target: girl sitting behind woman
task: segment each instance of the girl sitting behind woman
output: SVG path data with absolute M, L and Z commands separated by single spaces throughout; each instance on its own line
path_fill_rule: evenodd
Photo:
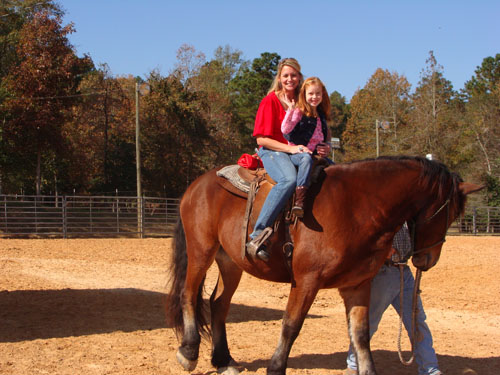
M 295 202 L 292 213 L 299 217 L 303 217 L 304 211 L 304 203 L 305 197 L 309 183 L 309 177 L 313 161 L 312 154 L 316 152 L 317 146 L 326 144 L 330 138 L 330 135 L 327 123 L 330 113 L 330 101 L 325 86 L 318 77 L 311 77 L 305 80 L 300 90 L 297 106 L 295 106 L 295 101 L 285 97 L 284 100 L 288 107 L 286 114 L 281 126 L 283 134 L 289 145 L 299 145 L 300 153 L 291 161 L 298 167 Z

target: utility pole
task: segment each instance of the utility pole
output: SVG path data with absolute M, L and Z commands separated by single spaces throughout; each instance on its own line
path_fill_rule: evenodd
M 136 102 L 136 168 L 137 190 L 137 229 L 141 239 L 143 237 L 142 218 L 142 198 L 141 175 L 140 150 L 140 135 L 139 112 L 139 84 L 137 81 L 136 84 L 135 96 Z

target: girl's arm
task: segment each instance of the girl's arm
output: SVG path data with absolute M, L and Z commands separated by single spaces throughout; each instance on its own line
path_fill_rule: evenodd
M 286 114 L 281 125 L 281 130 L 283 134 L 287 134 L 291 132 L 295 127 L 296 125 L 300 120 L 302 116 L 302 112 L 297 108 L 293 109 L 286 110 Z
M 328 157 L 331 152 L 331 143 L 330 145 L 331 133 L 330 129 L 327 125 L 327 138 L 326 136 L 327 141 L 326 143 L 320 144 L 316 147 L 316 150 L 319 156 L 324 157 Z

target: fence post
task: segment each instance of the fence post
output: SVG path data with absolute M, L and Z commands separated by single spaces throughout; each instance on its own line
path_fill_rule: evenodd
M 66 195 L 64 195 L 62 201 L 62 206 L 63 232 L 63 238 L 67 239 L 67 204 Z
M 92 206 L 93 200 L 91 196 L 90 198 L 89 207 L 89 211 L 90 229 L 90 233 L 93 233 L 93 215 Z
M 166 210 L 165 225 L 167 232 L 166 231 L 167 235 L 170 231 L 169 218 L 170 213 L 169 198 L 166 198 L 165 200 Z
M 490 209 L 491 208 L 487 207 L 487 224 L 486 233 L 489 233 L 490 231 Z
M 141 239 L 144 238 L 145 226 L 145 207 L 144 196 L 142 196 L 141 199 L 141 208 L 140 227 L 140 237 Z
M 38 233 L 38 220 L 37 207 L 38 195 L 36 195 L 34 199 L 35 204 L 34 205 L 34 212 L 35 216 L 34 221 L 35 219 L 35 233 Z
M 473 209 L 473 234 L 475 235 L 477 234 L 476 219 L 477 213 L 477 209 L 475 206 Z
M 119 198 L 117 195 L 116 200 L 116 219 L 117 233 L 121 232 L 120 231 L 119 227 L 120 223 L 119 216 Z
M 7 219 L 7 203 L 6 196 L 4 196 L 4 210 L 5 226 L 5 232 L 7 232 L 7 226 L 8 228 Z

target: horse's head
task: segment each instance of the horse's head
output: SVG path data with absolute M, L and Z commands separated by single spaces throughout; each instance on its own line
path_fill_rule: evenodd
M 425 271 L 433 267 L 438 261 L 448 228 L 459 216 L 463 214 L 467 195 L 481 190 L 484 186 L 463 182 L 457 174 L 449 172 L 443 165 L 439 165 L 445 168 L 440 171 L 440 176 L 437 180 L 438 189 L 436 194 L 431 202 L 421 210 L 413 220 L 412 227 L 414 235 L 414 251 L 412 259 L 414 266 L 423 271 Z

